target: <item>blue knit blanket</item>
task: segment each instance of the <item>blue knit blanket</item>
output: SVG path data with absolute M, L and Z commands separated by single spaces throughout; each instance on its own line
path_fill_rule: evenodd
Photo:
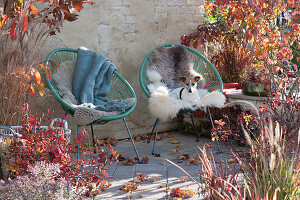
M 110 101 L 106 100 L 106 96 L 110 89 L 114 70 L 117 68 L 111 63 L 107 57 L 85 48 L 78 48 L 77 51 L 77 58 L 73 77 L 72 86 L 72 92 L 79 104 L 92 104 L 96 106 L 94 109 L 107 112 L 115 111 L 124 112 L 130 107 L 128 103 L 122 100 Z

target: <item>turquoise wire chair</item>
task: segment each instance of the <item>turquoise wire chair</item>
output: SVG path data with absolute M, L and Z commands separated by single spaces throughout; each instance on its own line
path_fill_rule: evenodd
M 119 100 L 123 100 L 127 98 L 135 98 L 134 104 L 127 110 L 123 113 L 113 116 L 105 116 L 101 117 L 89 124 L 90 126 L 94 144 L 95 146 L 95 140 L 94 136 L 93 125 L 100 125 L 105 124 L 113 120 L 122 119 L 124 123 L 131 140 L 132 144 L 137 156 L 139 162 L 141 162 L 140 158 L 133 139 L 130 130 L 126 121 L 125 117 L 132 113 L 136 106 L 136 96 L 134 91 L 128 82 L 115 70 L 113 73 L 113 76 L 110 89 L 106 97 L 107 101 Z M 69 48 L 59 48 L 49 53 L 46 59 L 46 63 L 50 69 L 53 74 L 57 68 L 63 61 L 72 60 L 77 60 L 77 50 Z M 66 112 L 67 114 L 74 115 L 76 108 L 64 101 L 58 92 L 57 87 L 53 80 L 50 80 L 50 77 L 45 76 L 47 85 L 50 90 Z M 80 127 L 78 124 L 77 131 L 79 132 Z
M 203 55 L 191 48 L 180 44 L 164 44 L 155 48 L 148 53 L 144 59 L 141 65 L 139 76 L 140 85 L 142 89 L 149 99 L 151 95 L 149 91 L 147 86 L 151 83 L 148 78 L 146 74 L 148 67 L 152 65 L 151 57 L 152 53 L 157 49 L 164 47 L 169 47 L 177 45 L 181 45 L 188 51 L 188 55 L 191 61 L 194 65 L 194 70 L 204 76 L 206 83 L 205 87 L 209 92 L 216 91 L 223 92 L 223 83 L 221 78 L 216 68 L 212 65 L 210 61 L 206 59 Z M 182 109 L 178 114 L 183 114 L 188 113 L 190 116 L 193 128 L 196 135 L 196 141 L 199 142 L 199 137 L 196 130 L 194 122 L 192 110 L 190 109 Z M 155 154 L 155 147 L 158 130 L 159 124 L 159 119 L 157 118 L 155 122 L 150 136 L 147 142 L 149 143 L 152 135 L 156 127 L 155 137 L 153 147 L 152 154 Z M 214 125 L 212 118 L 211 113 L 208 107 L 207 110 L 213 129 Z M 220 151 L 219 142 L 218 144 L 219 149 Z

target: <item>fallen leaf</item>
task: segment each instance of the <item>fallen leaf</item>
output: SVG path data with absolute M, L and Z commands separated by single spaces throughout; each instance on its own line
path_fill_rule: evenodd
M 101 139 L 98 139 L 97 141 L 97 145 L 100 146 L 104 145 L 105 144 L 105 140 Z
M 182 197 L 184 193 L 183 192 L 180 188 L 173 188 L 171 191 L 170 196 L 173 197 Z
M 118 142 L 118 140 L 114 138 L 108 138 L 105 140 L 105 144 L 109 144 L 113 146 L 115 146 Z
M 175 154 L 178 153 L 179 149 L 183 149 L 182 148 L 179 144 L 176 148 L 171 151 L 171 153 Z
M 145 196 L 143 194 L 139 194 L 139 197 L 142 198 Z
M 178 161 L 187 160 L 189 158 L 189 154 L 183 154 L 177 157 L 178 159 Z
M 178 149 L 176 148 L 172 150 L 171 153 L 173 154 L 177 154 L 178 153 Z
M 165 138 L 173 138 L 174 136 L 174 135 L 168 132 L 165 132 L 164 134 Z
M 149 159 L 147 156 L 146 156 L 142 158 L 141 161 L 142 164 L 147 164 Z
M 138 189 L 141 190 L 146 190 L 147 188 L 143 186 L 139 186 Z
M 181 176 L 180 178 L 179 176 L 179 181 L 182 183 L 186 182 L 190 179 L 189 178 L 188 176 Z
M 191 163 L 195 165 L 200 165 L 200 159 L 197 157 L 192 157 L 194 158 L 190 158 L 187 163 L 187 165 L 190 165 Z
M 123 164 L 129 166 L 131 166 L 135 164 L 137 162 L 129 158 L 125 159 L 127 160 L 122 161 Z
M 110 168 L 105 166 L 103 169 L 105 170 L 109 170 Z
M 186 190 L 183 191 L 183 194 L 184 192 L 183 197 L 187 198 L 191 198 L 191 197 L 195 196 L 195 191 L 191 189 L 188 189 Z
M 155 182 L 161 179 L 160 177 L 155 176 L 153 178 L 152 176 L 149 180 L 152 182 Z
M 178 144 L 180 143 L 176 140 L 173 140 L 169 143 L 174 144 Z
M 134 179 L 134 182 L 137 183 L 143 182 L 147 180 L 148 176 L 145 174 L 141 173 L 137 173 L 137 175 Z
M 161 141 L 163 138 L 161 135 L 157 135 L 156 139 L 157 141 Z M 155 135 L 153 134 L 151 138 L 154 140 L 155 139 Z
M 155 153 L 154 156 L 157 157 L 161 157 L 161 155 L 157 153 Z
M 141 141 L 141 137 L 142 136 L 138 135 L 134 137 L 134 141 L 138 142 Z
M 130 192 L 134 190 L 137 190 L 137 187 L 135 183 L 131 182 L 126 182 L 125 185 L 120 188 L 120 190 L 122 190 L 126 192 Z

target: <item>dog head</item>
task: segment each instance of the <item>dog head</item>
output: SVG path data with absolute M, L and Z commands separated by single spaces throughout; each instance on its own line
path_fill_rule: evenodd
M 200 76 L 196 76 L 192 78 L 186 77 L 180 77 L 180 80 L 184 83 L 184 87 L 188 92 L 189 93 L 194 93 L 192 92 L 196 91 L 197 86 L 197 82 L 200 80 Z

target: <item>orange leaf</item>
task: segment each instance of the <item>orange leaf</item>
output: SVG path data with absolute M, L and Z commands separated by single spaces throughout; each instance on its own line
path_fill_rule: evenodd
M 94 1 L 89 1 L 87 2 L 91 5 L 94 5 L 95 4 Z
M 41 82 L 41 75 L 39 71 L 35 70 L 34 71 L 33 77 L 34 76 L 36 81 L 34 81 L 38 84 L 42 83 Z
M 7 18 L 7 15 L 4 15 L 2 19 L 2 21 L 0 21 L 0 29 L 2 29 L 5 22 Z
M 82 4 L 84 3 L 76 3 L 78 4 L 74 4 L 73 8 L 74 7 L 79 13 L 83 8 Z
M 57 7 L 58 5 L 58 0 L 53 0 L 54 3 Z
M 36 70 L 34 70 L 34 75 L 33 75 L 36 79 L 36 83 L 39 84 L 41 83 L 41 78 L 40 73 Z
M 17 38 L 15 31 L 17 23 L 13 23 L 10 30 L 10 34 L 12 41 L 16 40 Z
M 31 13 L 35 15 L 38 15 L 39 13 L 36 7 L 32 5 L 30 5 L 29 8 Z
M 107 182 L 105 180 L 102 180 L 101 184 L 103 185 Z
M 170 194 L 171 197 L 182 197 L 184 193 L 183 194 L 183 190 L 182 192 L 180 188 L 175 188 L 174 190 L 173 188 Z

